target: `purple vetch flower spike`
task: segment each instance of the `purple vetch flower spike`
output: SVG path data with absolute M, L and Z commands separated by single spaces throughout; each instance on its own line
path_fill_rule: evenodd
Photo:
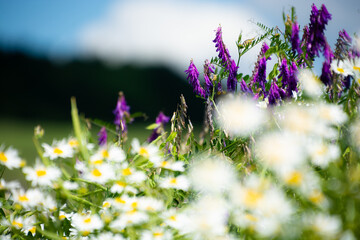
M 281 96 L 279 87 L 277 85 L 275 80 L 273 80 L 271 84 L 268 97 L 269 103 L 271 105 L 275 105 L 280 101 L 282 97 Z
M 266 58 L 264 57 L 262 58 L 261 58 L 259 62 L 257 71 L 254 76 L 253 81 L 254 85 L 255 84 L 257 83 L 259 88 L 261 88 L 263 92 L 265 92 L 266 74 Z
M 344 28 L 343 30 L 339 32 L 339 37 L 343 39 L 345 41 L 351 44 L 352 40 L 352 39 L 348 34 Z
M 211 63 L 207 60 L 206 59 L 204 66 L 204 76 L 206 88 L 205 92 L 207 97 L 212 94 L 213 88 L 213 83 L 211 79 L 211 74 L 215 73 L 214 72 L 214 66 L 210 64 Z
M 213 39 L 214 44 L 215 42 L 216 52 L 218 52 L 218 56 L 222 61 L 223 66 L 228 70 L 230 69 L 231 62 L 231 58 L 228 50 L 225 46 L 222 39 L 222 31 L 221 26 L 219 26 L 216 32 L 216 36 L 214 40 Z
M 247 86 L 246 82 L 242 79 L 242 81 L 240 83 L 240 87 L 243 92 L 247 94 L 254 95 L 251 89 Z
M 315 4 L 313 4 L 310 18 L 309 37 L 307 44 L 307 50 L 309 53 L 311 57 L 318 56 L 319 56 L 319 52 L 326 47 L 326 39 L 324 34 L 325 28 L 325 27 L 330 19 L 331 21 L 331 15 L 327 10 L 324 4 L 319 11 L 316 7 Z
M 196 94 L 204 98 L 205 98 L 206 94 L 205 95 L 205 90 L 201 87 L 199 79 L 199 73 L 196 67 L 193 62 L 193 60 L 191 60 L 188 69 L 184 71 L 187 75 L 187 78 L 192 86 L 195 93 Z
M 299 37 L 299 26 L 297 22 L 295 22 L 292 26 L 292 30 L 291 37 L 290 39 L 293 51 L 297 51 L 299 55 L 303 54 L 300 46 Z
M 263 42 L 262 49 L 261 47 L 260 55 L 264 57 L 265 55 L 265 54 L 269 48 L 269 46 L 265 43 L 267 42 Z M 271 57 L 270 56 L 265 59 L 267 60 L 271 60 Z
M 99 138 L 98 139 L 99 145 L 102 146 L 106 146 L 107 142 L 107 135 L 106 128 L 104 127 L 102 127 L 97 135 L 98 135 Z
M 234 60 L 233 61 L 232 59 L 231 64 L 229 71 L 229 74 L 227 82 L 227 88 L 229 92 L 234 92 L 236 90 L 237 80 L 236 75 L 237 77 L 237 72 L 238 68 Z
M 130 118 L 130 108 L 127 104 L 123 93 L 121 92 L 120 92 L 116 107 L 113 111 L 113 113 L 115 116 L 115 118 L 114 123 L 117 127 L 122 133 L 126 133 L 127 132 L 126 117 Z
M 278 77 L 278 78 L 282 77 L 281 84 L 282 82 L 282 88 L 284 89 L 288 86 L 289 82 L 290 75 L 288 67 L 286 58 L 284 58 L 281 63 L 280 68 L 280 73 Z
M 326 46 L 324 50 L 324 54 L 325 60 L 323 64 L 322 71 L 322 75 L 321 73 L 320 79 L 325 85 L 330 86 L 332 83 L 332 76 L 331 67 L 331 63 L 334 57 L 334 55 L 328 43 Z
M 289 78 L 287 89 L 287 95 L 288 97 L 292 97 L 293 93 L 293 91 L 297 92 L 298 91 L 297 86 L 298 81 L 297 76 L 297 67 L 295 63 L 296 62 L 292 62 L 291 67 L 290 65 Z
M 148 139 L 149 144 L 150 143 L 156 139 L 160 136 L 160 129 L 163 129 L 167 122 L 168 123 L 170 119 L 171 118 L 162 113 L 164 112 L 160 112 L 155 121 L 156 124 L 158 124 L 158 127 L 154 129 L 152 133 Z

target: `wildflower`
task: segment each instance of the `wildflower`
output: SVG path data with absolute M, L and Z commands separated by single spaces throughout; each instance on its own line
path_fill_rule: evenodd
M 162 128 L 163 129 L 166 123 L 168 123 L 170 119 L 171 118 L 162 113 L 164 112 L 160 112 L 155 121 L 155 122 L 158 126 L 153 131 L 151 135 L 148 139 L 149 144 L 150 143 L 156 139 L 160 136 L 160 132 Z
M 95 237 L 90 239 L 97 240 L 125 240 L 125 238 L 124 238 L 119 234 L 114 234 L 110 232 L 103 232 L 99 234 Z
M 222 99 L 218 104 L 217 120 L 218 119 L 221 127 L 232 136 L 246 136 L 260 128 L 262 124 L 266 122 L 266 115 L 264 111 L 258 108 L 253 100 L 247 98 L 231 95 L 229 95 Z
M 307 40 L 307 50 L 311 57 L 318 56 L 319 56 L 319 51 L 324 48 L 325 48 L 326 44 L 326 39 L 324 33 L 325 27 L 327 24 L 330 19 L 331 21 L 331 16 L 324 5 L 322 5 L 320 11 L 316 8 L 315 4 L 313 4 L 310 18 L 309 33 L 309 37 Z
M 321 82 L 313 73 L 310 69 L 301 69 L 298 73 L 297 75 L 300 83 L 303 89 L 309 96 L 316 97 L 321 95 L 323 91 Z
M 278 171 L 285 167 L 293 167 L 301 164 L 305 161 L 306 157 L 303 153 L 302 143 L 299 138 L 287 133 L 270 133 L 263 136 L 258 140 L 256 150 L 257 154 L 262 162 L 267 166 L 272 168 L 274 170 Z
M 31 207 L 35 207 L 40 204 L 44 197 L 41 191 L 37 189 L 29 189 L 26 191 L 22 189 L 15 189 L 17 190 L 12 190 L 13 199 L 15 203 L 19 204 L 26 209 L 30 208 Z
M 105 160 L 109 160 L 107 161 L 112 162 L 118 163 L 123 162 L 126 158 L 126 156 L 123 150 L 119 147 L 113 144 L 113 145 L 108 146 L 104 146 L 98 149 L 98 150 L 95 154 L 90 157 L 90 163 L 94 164 L 95 165 L 99 165 L 103 164 Z
M 183 172 L 185 170 L 184 167 L 184 162 L 180 161 L 173 162 L 171 161 L 164 160 L 160 162 L 154 164 L 154 167 L 160 167 L 166 169 L 170 169 L 168 170 Z
M 223 66 L 227 68 L 229 71 L 231 63 L 231 58 L 228 50 L 223 42 L 222 35 L 222 31 L 221 26 L 219 26 L 216 31 L 216 36 L 214 40 L 213 39 L 214 44 L 215 42 L 216 52 L 218 52 L 218 56 L 222 61 Z
M 79 188 L 79 187 L 78 183 L 69 181 L 64 181 L 63 186 L 65 189 L 70 190 L 75 190 Z
M 311 216 L 306 216 L 304 220 L 311 229 L 320 235 L 326 238 L 333 238 L 338 234 L 340 233 L 342 223 L 340 218 L 336 216 L 330 216 L 325 214 L 319 213 L 318 214 Z
M 162 227 L 157 227 L 153 229 L 150 230 L 152 231 L 146 230 L 141 234 L 140 240 L 169 240 L 173 239 L 172 233 L 168 230 Z
M 266 58 L 264 57 L 259 60 L 258 65 L 257 71 L 254 73 L 253 82 L 254 85 L 261 88 L 263 92 L 265 92 L 266 74 Z
M 159 150 L 157 146 L 149 144 L 146 144 L 140 145 L 140 143 L 138 139 L 134 138 L 131 144 L 132 148 L 131 152 L 134 154 L 138 154 L 143 157 L 149 159 L 150 162 L 156 163 L 162 160 L 161 159 L 161 158 Z
M 96 182 L 97 183 L 104 184 L 109 181 L 114 179 L 115 178 L 115 174 L 114 169 L 111 165 L 107 164 L 103 164 L 92 168 L 86 173 L 85 174 L 84 178 L 90 181 Z
M 130 192 L 134 194 L 137 194 L 138 192 L 138 190 L 130 185 L 129 186 L 126 182 L 118 180 L 119 181 L 115 181 L 115 182 L 112 187 L 111 186 L 110 192 L 115 193 Z
M 292 62 L 290 67 L 288 83 L 287 84 L 287 93 L 288 97 L 291 97 L 293 92 L 297 92 L 297 81 L 298 83 L 297 76 L 297 67 L 295 63 L 296 62 Z
M 190 185 L 189 181 L 186 176 L 180 175 L 176 177 L 167 177 L 161 180 L 160 181 L 160 187 L 165 188 L 172 188 L 187 191 Z
M 3 179 L 0 179 L 0 190 L 9 189 L 7 190 L 12 190 L 21 188 L 21 184 L 17 181 L 16 180 L 14 181 L 7 182 Z
M 247 86 L 246 82 L 242 79 L 242 81 L 240 83 L 241 90 L 245 93 L 251 95 L 252 97 L 253 93 L 252 90 Z
M 227 159 L 220 157 L 211 157 L 201 156 L 197 162 L 198 163 L 193 164 L 190 170 L 189 174 L 189 178 L 192 184 L 195 189 L 204 193 L 221 193 L 229 189 L 231 185 L 235 182 L 236 178 L 231 165 L 227 163 Z
M 214 66 L 207 60 L 206 59 L 204 66 L 204 76 L 206 88 L 206 95 L 209 96 L 210 96 L 213 90 L 213 83 L 211 79 L 211 74 L 215 73 L 214 72 Z
M 55 167 L 50 166 L 46 167 L 38 162 L 37 162 L 34 167 L 35 168 L 29 167 L 25 167 L 23 170 L 24 174 L 26 175 L 26 179 L 32 183 L 32 186 L 40 185 L 41 186 L 52 186 L 53 182 L 57 180 L 61 175 L 61 173 L 59 169 Z
M 187 79 L 188 79 L 190 84 L 192 85 L 194 93 L 201 97 L 205 98 L 205 90 L 201 87 L 199 79 L 199 73 L 197 69 L 192 60 L 191 60 L 188 68 L 185 72 L 187 75 Z
M 296 22 L 292 24 L 292 29 L 290 41 L 292 46 L 292 50 L 295 52 L 296 50 L 299 55 L 302 54 L 302 50 L 300 46 L 299 37 L 299 26 L 297 22 Z
M 21 168 L 19 167 L 23 166 L 23 162 L 19 156 L 18 153 L 19 152 L 11 147 L 4 151 L 4 147 L 2 145 L 0 148 L 0 163 L 10 169 L 10 170 L 14 168 Z
M 269 104 L 274 105 L 275 105 L 281 101 L 281 96 L 280 91 L 281 91 L 277 85 L 275 80 L 273 80 L 270 87 L 268 98 Z
M 74 152 L 73 148 L 69 145 L 65 139 L 64 139 L 60 141 L 54 141 L 51 147 L 49 144 L 43 143 L 42 146 L 44 149 L 44 157 L 48 157 L 52 160 L 59 158 L 69 158 L 73 157 Z
M 236 79 L 238 67 L 235 62 L 236 61 L 232 60 L 231 61 L 229 68 L 229 74 L 227 82 L 227 88 L 229 92 L 234 92 L 236 89 L 237 81 L 237 77 Z
M 164 219 L 164 223 L 169 226 L 176 229 L 181 229 L 184 225 L 187 220 L 188 220 L 185 215 L 177 212 L 176 211 L 175 209 L 170 209 L 165 212 L 162 213 L 162 218 Z
M 120 133 L 127 133 L 127 131 L 126 118 L 130 118 L 130 107 L 127 105 L 124 94 L 121 92 L 120 92 L 116 107 L 113 111 L 113 113 L 115 116 L 114 124 L 118 127 L 116 128 L 122 132 Z
M 99 132 L 98 134 L 99 138 L 98 141 L 99 139 L 99 145 L 101 146 L 105 146 L 107 143 L 107 135 L 106 128 L 104 127 L 102 127 Z
M 138 209 L 144 211 L 148 211 L 152 212 L 157 211 L 161 211 L 164 209 L 164 205 L 162 201 L 151 197 L 143 197 L 139 199 Z
M 98 230 L 102 228 L 104 224 L 98 215 L 86 214 L 75 213 L 72 217 L 71 220 L 71 225 L 77 229 L 83 236 L 87 236 L 88 235 L 95 230 Z
M 131 183 L 138 183 L 142 182 L 147 178 L 144 172 L 135 170 L 134 168 L 130 168 L 126 162 L 124 165 L 123 163 L 121 170 L 121 174 L 126 180 L 127 181 Z

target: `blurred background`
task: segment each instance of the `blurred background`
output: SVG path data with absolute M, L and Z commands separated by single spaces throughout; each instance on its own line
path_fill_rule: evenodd
M 115 107 L 119 90 L 124 92 L 131 113 L 144 112 L 149 118 L 138 118 L 130 129 L 130 136 L 136 136 L 144 140 L 150 132 L 144 129 L 145 125 L 154 121 L 160 110 L 170 117 L 176 108 L 180 94 L 184 94 L 188 104 L 190 117 L 195 125 L 202 123 L 203 113 L 203 102 L 194 96 L 184 73 L 192 58 L 200 71 L 205 60 L 217 55 L 213 42 L 215 31 L 220 24 L 223 29 L 223 39 L 233 58 L 237 59 L 235 42 L 242 31 L 243 39 L 250 39 L 262 33 L 255 23 L 260 22 L 270 27 L 277 26 L 283 29 L 282 12 L 289 13 L 291 6 L 295 6 L 301 28 L 308 23 L 313 1 L 319 9 L 323 2 L 332 16 L 326 32 L 330 45 L 334 46 L 338 32 L 344 28 L 351 35 L 360 31 L 360 2 L 356 0 L 341 1 L 335 0 L 320 1 L 270 0 L 219 1 L 209 0 L 177 0 L 130 1 L 120 0 L 51 0 L 0 0 L 0 80 L 1 84 L 0 103 L 0 144 L 11 145 L 20 150 L 21 156 L 32 161 L 36 155 L 32 142 L 33 128 L 39 124 L 45 128 L 45 141 L 51 142 L 53 138 L 59 139 L 67 136 L 71 133 L 70 96 L 76 96 L 79 111 L 86 117 L 108 121 L 114 121 L 112 111 Z M 239 72 L 250 75 L 260 47 L 249 52 L 241 61 Z

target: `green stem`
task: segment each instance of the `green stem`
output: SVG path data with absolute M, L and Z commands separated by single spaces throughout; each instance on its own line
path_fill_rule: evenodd
M 81 203 L 97 208 L 101 208 L 100 207 L 86 200 L 72 194 L 67 190 L 63 188 L 62 191 L 62 192 L 66 197 L 74 200 Z
M 56 234 L 45 230 L 43 230 L 39 227 L 36 227 L 36 231 L 43 235 L 44 236 L 50 239 L 61 240 L 62 240 L 62 238 Z
M 79 143 L 79 149 L 83 159 L 87 161 L 89 159 L 89 155 L 86 147 L 84 146 L 83 139 L 82 135 L 80 122 L 77 108 L 76 101 L 75 97 L 72 97 L 71 100 L 71 111 L 73 126 L 75 134 L 76 137 Z
M 84 179 L 78 178 L 71 178 L 71 180 L 76 181 L 82 182 L 93 185 L 103 190 L 103 191 L 107 191 L 107 188 L 106 188 L 100 184 L 89 181 Z
M 33 142 L 37 151 L 37 152 L 40 157 L 42 161 L 45 166 L 49 166 L 50 164 L 50 163 L 49 159 L 43 156 L 44 151 L 43 151 L 37 138 L 34 135 L 33 140 Z
M 78 196 L 80 197 L 84 197 L 94 194 L 105 191 L 102 189 L 98 189 L 81 195 Z

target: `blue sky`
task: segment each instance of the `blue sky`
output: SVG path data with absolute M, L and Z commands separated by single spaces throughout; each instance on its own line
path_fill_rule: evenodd
M 223 31 L 224 40 L 231 52 L 235 51 L 234 43 L 241 30 L 246 37 L 250 38 L 260 33 L 253 22 L 262 22 L 269 26 L 278 25 L 283 28 L 281 14 L 283 10 L 288 11 L 293 4 L 297 8 L 298 20 L 301 26 L 308 23 L 311 7 L 313 1 L 320 9 L 321 3 L 325 3 L 333 18 L 327 28 L 327 35 L 329 42 L 333 47 L 338 31 L 344 28 L 351 34 L 360 30 L 360 1 L 356 0 L 340 1 L 336 0 L 318 1 L 274 0 L 212 1 L 168 0 L 155 0 L 151 1 L 139 0 L 126 1 L 122 0 L 78 0 L 74 1 L 66 0 L 0 0 L 0 44 L 1 48 L 20 47 L 33 53 L 48 56 L 53 59 L 74 56 L 96 56 L 111 64 L 134 62 L 138 64 L 166 64 L 175 69 L 184 69 L 192 57 L 196 64 L 201 64 L 205 59 L 216 55 L 212 41 L 215 29 L 221 24 Z M 256 49 L 244 59 L 244 63 L 251 62 L 256 58 Z M 251 70 L 251 64 L 244 64 L 243 70 Z

